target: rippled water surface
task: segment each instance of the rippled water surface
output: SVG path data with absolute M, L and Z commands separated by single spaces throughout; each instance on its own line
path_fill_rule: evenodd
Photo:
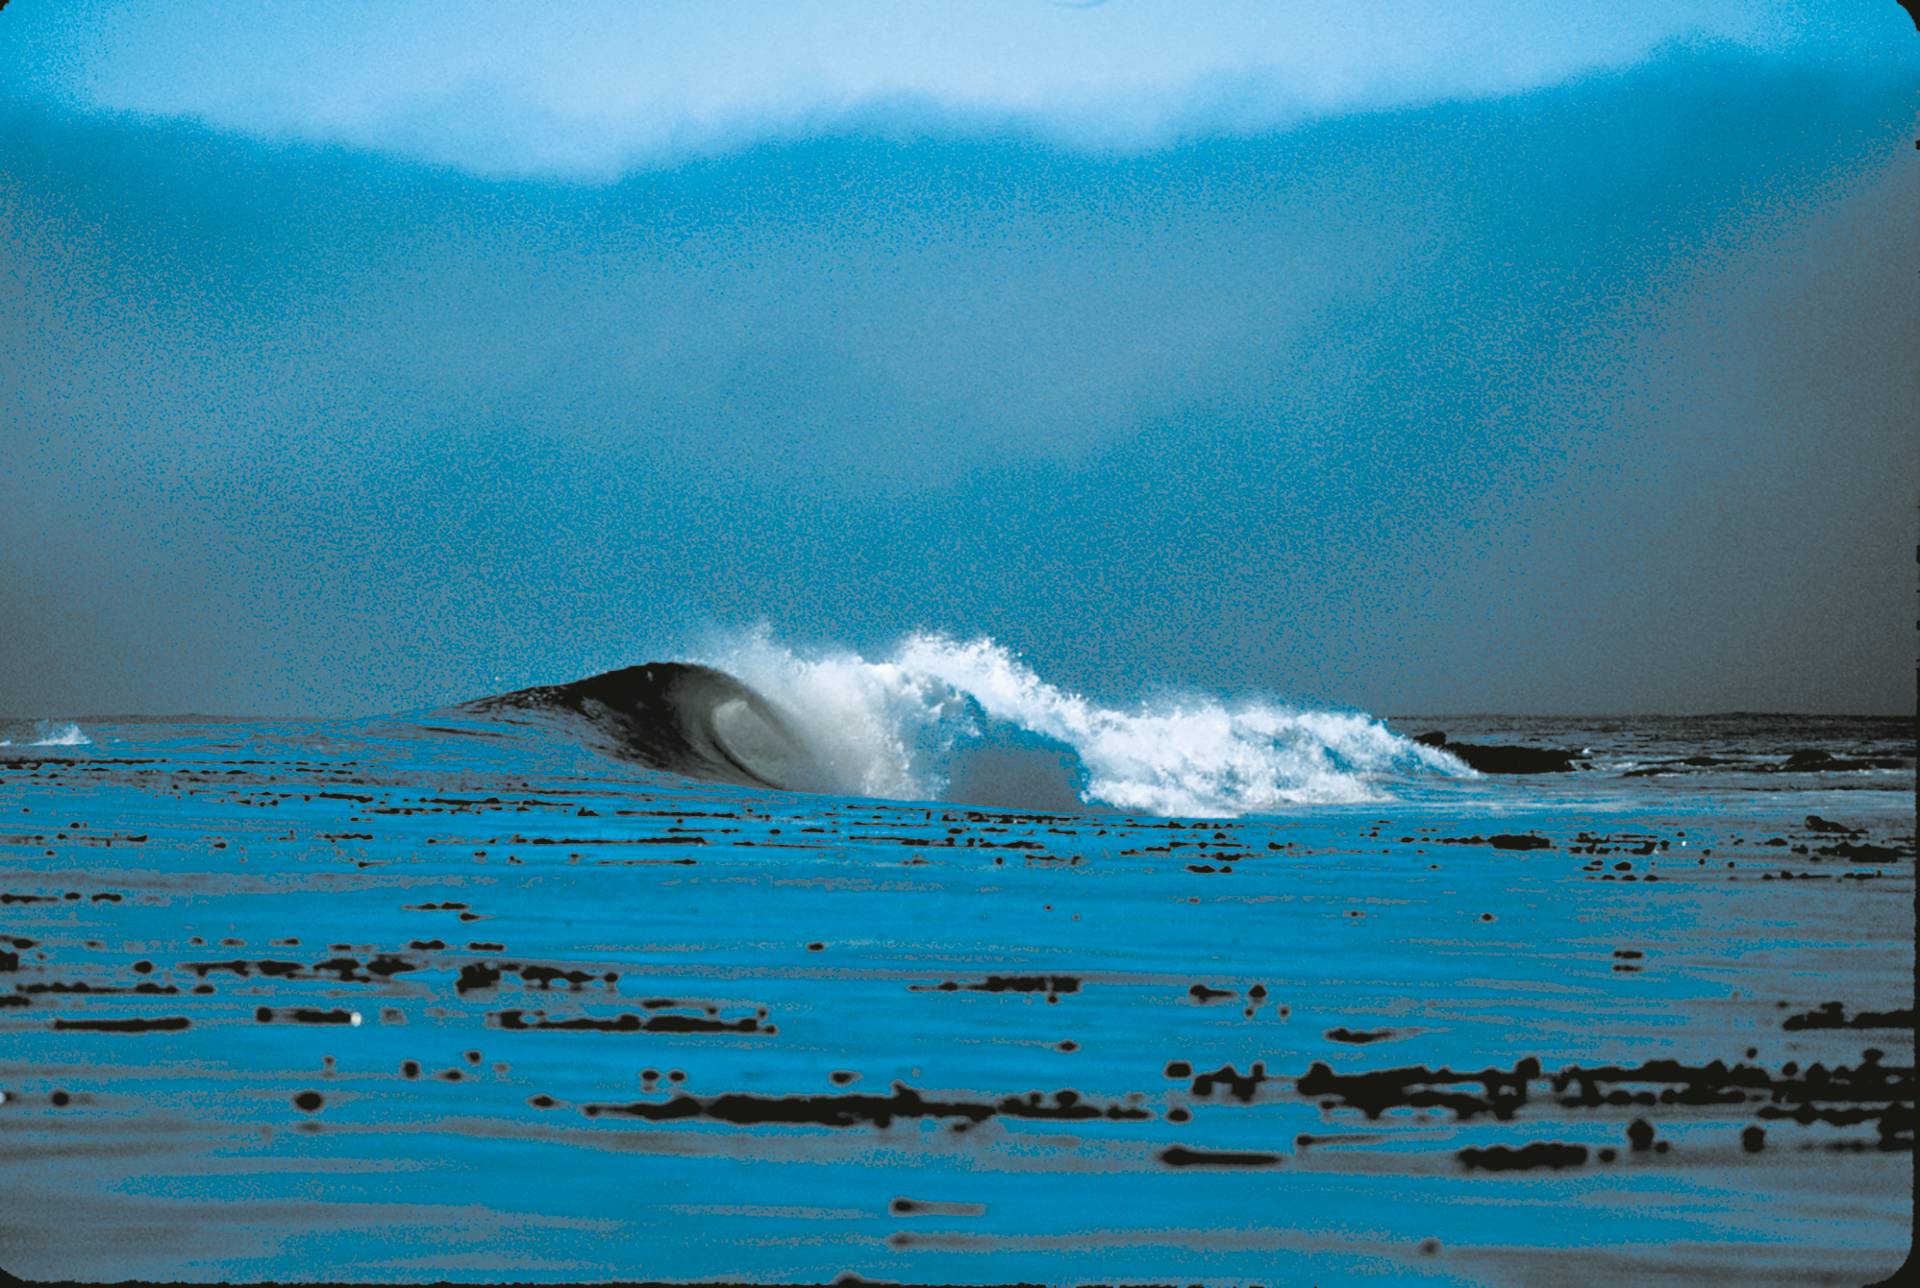
M 1453 721 L 1397 726 L 1578 752 L 1575 773 L 1445 780 L 1403 798 L 1218 820 L 1013 812 L 697 785 L 623 766 L 557 737 L 469 722 L 258 723 L 102 722 L 12 731 L 0 767 L 0 1266 L 27 1278 L 882 1279 L 937 1282 L 1166 1278 L 1326 1283 L 1385 1274 L 1460 1282 L 1863 1282 L 1891 1272 L 1909 1247 L 1913 1131 L 1913 783 L 1910 729 L 1894 722 Z

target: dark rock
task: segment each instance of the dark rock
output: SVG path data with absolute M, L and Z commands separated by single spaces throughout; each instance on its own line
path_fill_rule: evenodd
M 1461 1149 L 1456 1156 L 1468 1170 L 1504 1171 L 1543 1168 L 1559 1169 L 1580 1166 L 1588 1160 L 1589 1152 L 1586 1147 L 1552 1142 L 1534 1142 L 1516 1149 L 1502 1146 Z
M 1166 1165 L 1175 1167 L 1266 1167 L 1278 1165 L 1282 1158 L 1277 1154 L 1255 1151 L 1223 1151 L 1196 1149 L 1179 1146 L 1172 1146 L 1160 1152 L 1157 1158 Z
M 1571 772 L 1575 767 L 1575 753 L 1560 750 L 1509 745 L 1485 745 L 1446 743 L 1444 748 L 1478 772 L 1493 774 L 1522 774 Z
M 484 962 L 462 965 L 456 983 L 456 991 L 463 994 L 473 990 L 492 987 L 497 984 L 502 972 L 498 969 Z
M 1883 1012 L 1862 1011 L 1849 1016 L 1843 1003 L 1831 1000 L 1814 1011 L 1790 1016 L 1783 1021 L 1782 1028 L 1789 1031 L 1832 1029 L 1912 1029 L 1915 1024 L 1915 1013 L 1912 1007 Z

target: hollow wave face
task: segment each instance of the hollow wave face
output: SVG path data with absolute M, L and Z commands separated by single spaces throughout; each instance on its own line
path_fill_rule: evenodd
M 707 666 L 668 662 L 624 668 L 565 684 L 529 688 L 459 704 L 452 713 L 542 727 L 559 726 L 618 757 L 698 779 L 760 787 L 818 791 L 835 790 L 835 784 L 820 773 L 808 740 L 796 733 L 783 714 L 740 680 Z
M 1472 776 L 1458 759 L 1403 737 L 1363 714 L 1302 710 L 1260 701 L 1233 703 L 1210 697 L 1173 699 L 1114 709 L 1055 687 L 990 638 L 962 641 L 938 634 L 911 635 L 884 659 L 870 660 L 849 652 L 799 653 L 757 633 L 720 647 L 707 661 L 765 697 L 807 752 L 815 781 L 832 791 L 867 796 L 1057 809 L 1076 802 L 1128 812 L 1218 818 L 1299 804 L 1364 802 L 1389 798 L 1386 782 L 1424 776 Z

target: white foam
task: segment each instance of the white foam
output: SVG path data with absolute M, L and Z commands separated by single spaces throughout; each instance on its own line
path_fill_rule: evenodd
M 763 630 L 727 645 L 715 662 L 789 712 L 837 788 L 851 793 L 898 799 L 934 799 L 945 785 L 936 765 L 957 741 L 978 733 L 963 696 L 931 675 L 917 674 L 894 662 L 871 662 L 851 653 L 823 653 L 805 658 L 773 642 Z
M 1231 816 L 1289 804 L 1387 800 L 1381 778 L 1412 773 L 1473 776 L 1457 758 L 1408 740 L 1363 714 L 1305 710 L 1254 700 L 1231 704 L 1209 696 L 1109 708 L 1053 686 L 991 638 L 962 641 L 934 633 L 909 636 L 884 660 L 872 661 L 846 651 L 802 655 L 775 642 L 762 630 L 725 644 L 711 659 L 790 712 L 812 742 L 839 791 L 900 799 L 935 799 L 946 785 L 943 767 L 954 748 L 982 733 L 982 720 L 1003 723 L 1069 747 L 1085 772 L 1084 798 L 1128 811 L 1177 816 Z
M 33 747 L 74 747 L 91 745 L 92 741 L 74 722 L 61 722 L 41 721 L 36 724 L 35 739 L 23 745 Z

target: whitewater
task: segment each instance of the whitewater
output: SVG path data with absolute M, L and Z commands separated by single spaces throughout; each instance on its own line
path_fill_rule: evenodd
M 1053 774 L 1083 803 L 1160 816 L 1232 817 L 1288 805 L 1358 803 L 1392 798 L 1387 784 L 1424 775 L 1473 778 L 1474 772 L 1442 750 L 1420 745 L 1367 714 L 1297 708 L 1255 698 L 1235 702 L 1212 695 L 1169 696 L 1124 707 L 1107 706 L 1049 683 L 1010 650 L 987 636 L 961 640 L 937 633 L 913 633 L 878 660 L 844 649 L 799 651 L 758 630 L 721 643 L 697 659 L 742 681 L 783 713 L 834 793 L 901 800 L 939 800 L 984 757 L 1013 762 L 1021 775 Z
M 12 738 L 0 738 L 0 747 L 20 746 L 34 748 L 84 747 L 90 745 L 92 741 L 76 722 L 35 721 L 33 733 L 25 742 L 16 743 Z

